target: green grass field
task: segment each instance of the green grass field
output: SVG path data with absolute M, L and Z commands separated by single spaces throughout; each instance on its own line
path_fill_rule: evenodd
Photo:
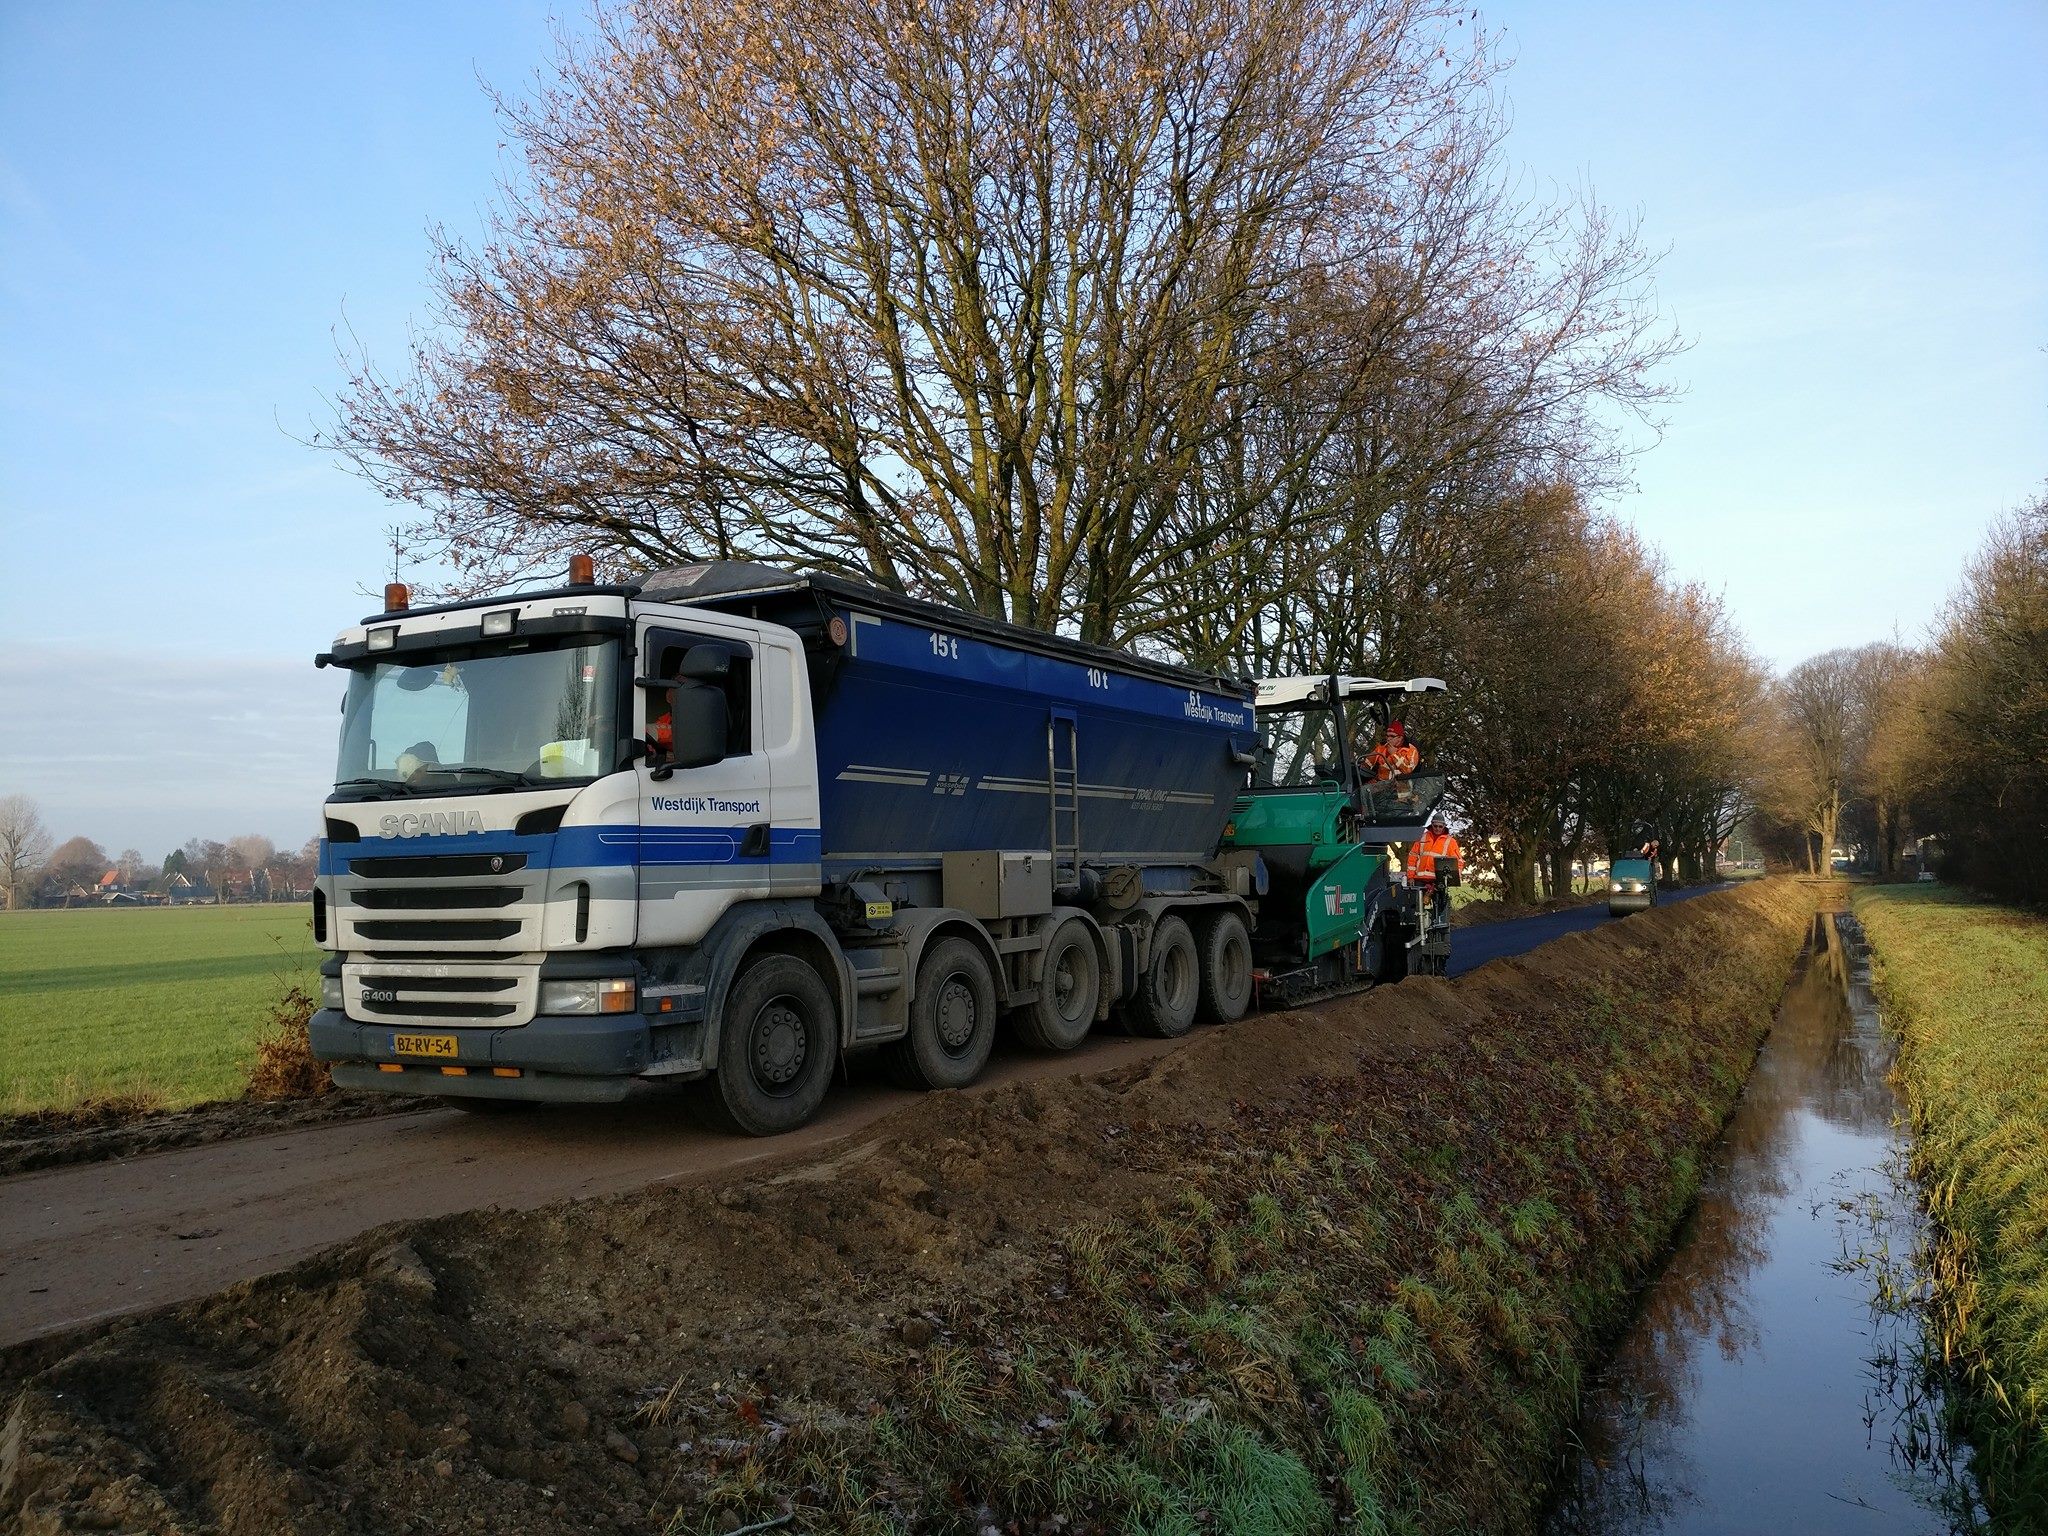
M 1915 1160 L 1941 1231 L 1933 1266 L 1943 1354 L 1963 1365 L 1973 1391 L 1977 1473 L 1992 1503 L 1995 1529 L 2022 1530 L 2026 1511 L 2048 1509 L 2048 916 L 1982 902 L 1944 884 L 1864 886 L 1851 899 L 1872 946 L 1881 1003 L 1901 1042 L 1899 1075 L 1913 1119 Z
M 308 905 L 100 909 L 0 913 L 0 1113 L 69 1107 L 91 1097 L 142 1093 L 174 1106 L 240 1095 L 253 1048 L 273 1005 L 292 984 L 311 988 L 318 976 Z

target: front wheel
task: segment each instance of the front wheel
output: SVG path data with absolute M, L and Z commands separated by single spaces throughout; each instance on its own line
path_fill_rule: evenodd
M 996 997 L 992 973 L 982 951 L 967 938 L 949 937 L 933 945 L 919 962 L 910 1007 L 910 1026 L 907 1035 L 891 1047 L 894 1075 L 908 1086 L 938 1089 L 962 1088 L 977 1078 L 992 1050 L 996 1021 Z
M 838 1059 L 838 1018 L 832 994 L 814 969 L 793 955 L 767 955 L 746 967 L 727 996 L 710 1104 L 714 1117 L 736 1132 L 760 1137 L 792 1130 L 810 1121 L 820 1106 Z

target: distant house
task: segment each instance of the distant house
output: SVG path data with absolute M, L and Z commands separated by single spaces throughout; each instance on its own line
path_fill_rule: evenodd
M 195 877 L 180 870 L 165 879 L 165 898 L 170 905 L 182 905 L 214 902 L 218 896 L 212 885 L 205 880 L 203 876 Z
M 109 869 L 99 879 L 95 893 L 99 902 L 104 905 L 138 905 L 145 899 L 145 893 L 139 882 L 133 883 L 124 880 L 118 869 Z

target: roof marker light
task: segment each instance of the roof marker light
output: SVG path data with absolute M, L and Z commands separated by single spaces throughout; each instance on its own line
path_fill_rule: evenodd
M 589 554 L 571 554 L 569 561 L 569 586 L 586 586 L 595 584 L 594 561 Z
M 385 612 L 401 612 L 409 609 L 409 590 L 406 584 L 394 581 L 386 584 L 384 590 Z

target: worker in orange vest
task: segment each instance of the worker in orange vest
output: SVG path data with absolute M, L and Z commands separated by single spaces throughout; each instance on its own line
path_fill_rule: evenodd
M 1435 878 L 1435 858 L 1449 857 L 1457 861 L 1456 868 L 1462 875 L 1462 849 L 1457 839 L 1449 833 L 1445 816 L 1439 811 L 1432 817 L 1425 835 L 1410 847 L 1407 862 L 1407 874 L 1410 881 L 1433 882 Z
M 1448 857 L 1454 860 L 1456 870 L 1462 876 L 1462 849 L 1457 839 L 1449 833 L 1445 816 L 1438 811 L 1432 817 L 1425 835 L 1411 846 L 1407 857 L 1406 872 L 1409 881 L 1430 894 L 1433 907 L 1440 919 L 1449 904 L 1448 890 L 1438 887 L 1436 879 L 1436 858 Z
M 1406 729 L 1402 721 L 1395 720 L 1388 723 L 1385 741 L 1377 744 L 1366 754 L 1363 765 L 1376 783 L 1414 774 L 1419 762 L 1419 751 L 1407 741 Z

